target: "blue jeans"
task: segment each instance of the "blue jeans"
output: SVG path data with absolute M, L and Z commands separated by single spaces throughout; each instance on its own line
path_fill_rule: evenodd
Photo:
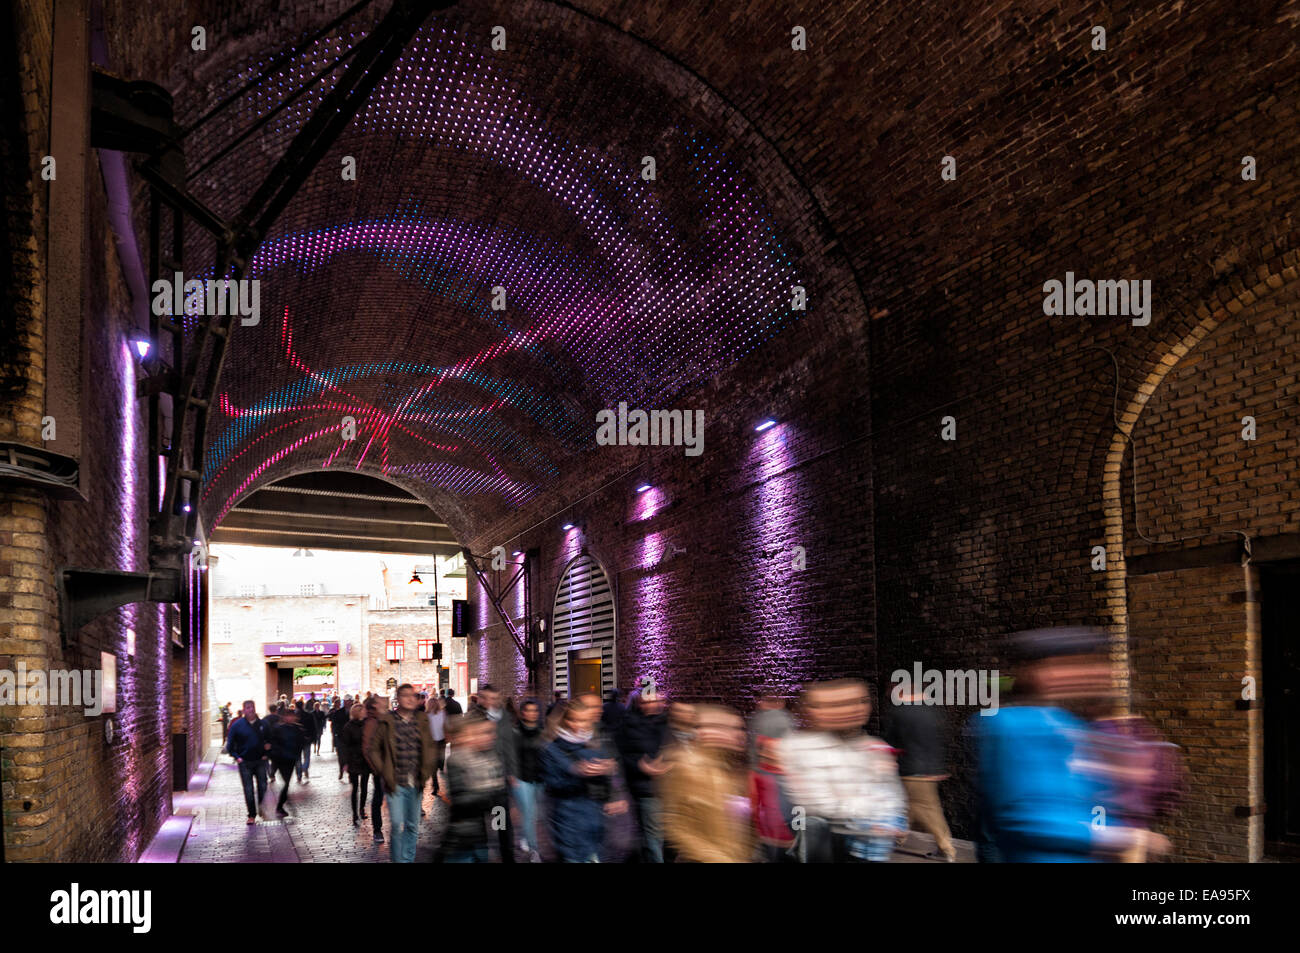
M 542 787 L 541 783 L 520 781 L 512 788 L 515 802 L 520 811 L 521 817 L 522 836 L 531 849 L 538 849 L 538 844 L 536 825 L 538 801 Z
M 395 863 L 413 863 L 415 859 L 420 817 L 421 789 L 407 786 L 398 786 L 396 790 L 387 794 L 392 843 L 391 848 L 392 858 Z
M 246 802 L 248 818 L 255 818 L 258 813 L 258 806 L 266 795 L 267 787 L 267 766 L 265 760 L 260 759 L 253 761 L 244 760 L 238 765 Z M 256 780 L 256 795 L 254 795 L 254 780 Z
M 297 778 L 301 782 L 304 772 L 309 772 L 311 757 L 311 744 L 310 742 L 302 748 L 297 765 Z
M 661 809 L 660 800 L 656 797 L 637 797 L 633 799 L 642 841 L 640 858 L 642 862 L 653 863 L 664 863 L 662 826 L 660 821 Z

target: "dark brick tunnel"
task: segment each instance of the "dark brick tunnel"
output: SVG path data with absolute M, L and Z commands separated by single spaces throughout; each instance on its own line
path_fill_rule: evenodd
M 794 698 L 808 682 L 857 677 L 872 686 L 876 734 L 898 670 L 1016 672 L 1003 640 L 1013 631 L 1070 624 L 1104 630 L 1117 699 L 1181 747 L 1189 782 L 1180 810 L 1161 825 L 1179 861 L 1260 861 L 1300 845 L 1294 761 L 1300 725 L 1281 690 L 1299 688 L 1288 579 L 1300 556 L 1296 342 L 1300 324 L 1299 7 L 1293 2 L 861 3 L 480 2 L 425 6 L 346 97 L 346 84 L 405 3 L 15 0 L 4 65 L 5 291 L 0 350 L 0 667 L 83 669 L 116 658 L 116 745 L 79 709 L 3 708 L 4 859 L 134 861 L 148 847 L 213 738 L 203 550 L 249 499 L 281 481 L 371 477 L 426 504 L 447 529 L 439 551 L 475 554 L 465 623 L 470 676 L 519 697 L 567 689 L 575 676 L 557 618 L 578 577 L 608 590 L 609 627 L 598 641 L 602 689 L 628 690 L 648 676 L 671 699 L 726 704 L 748 715 L 764 692 Z M 956 836 L 974 837 L 973 703 L 943 708 L 949 752 L 943 803 Z M 138 574 L 142 594 L 71 624 L 72 568 Z M 154 280 L 257 282 L 256 308 L 217 317 Z M 329 135 L 306 141 L 327 102 L 356 112 Z M 283 172 L 284 201 L 265 217 L 253 199 Z M 529 575 L 496 610 L 487 594 L 522 566 Z M 602 411 L 627 419 L 602 437 Z

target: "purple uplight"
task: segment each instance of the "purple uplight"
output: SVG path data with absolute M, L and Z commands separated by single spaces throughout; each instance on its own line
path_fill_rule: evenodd
M 749 575 L 748 588 L 751 598 L 778 611 L 783 621 L 780 629 L 759 627 L 753 634 L 752 644 L 759 657 L 778 660 L 781 667 L 766 673 L 779 681 L 812 671 L 817 642 L 816 599 L 810 598 L 808 589 L 814 578 L 813 572 L 791 572 L 795 546 L 807 545 L 805 533 L 810 522 L 809 495 L 803 472 L 797 469 L 790 428 L 783 427 L 771 430 L 753 444 L 745 467 L 755 484 L 744 505 L 744 516 L 758 550 L 777 554 L 755 564 L 755 571 Z
M 567 523 L 562 526 L 562 530 L 566 532 L 571 530 L 574 528 L 574 524 L 570 523 Z
M 755 432 L 763 432 L 776 425 L 777 421 L 770 419 L 766 419 L 755 427 Z
M 638 488 L 638 495 L 632 499 L 631 513 L 628 518 L 629 523 L 644 521 L 654 517 L 664 506 L 666 501 L 664 491 L 655 487 L 645 487 L 644 490 Z
M 650 484 L 642 484 L 636 488 L 636 493 L 643 493 L 653 488 Z
M 148 356 L 151 350 L 151 343 L 148 338 L 140 334 L 134 334 L 131 339 L 132 346 L 138 356 L 139 360 L 144 361 Z

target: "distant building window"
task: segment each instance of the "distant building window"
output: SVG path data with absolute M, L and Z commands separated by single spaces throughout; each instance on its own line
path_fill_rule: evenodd
M 221 620 L 216 625 L 214 635 L 214 642 L 219 643 L 229 643 L 233 641 L 233 625 L 231 621 L 227 620 Z
M 257 595 L 257 587 L 254 585 L 241 585 L 239 588 L 239 597 L 247 599 L 250 598 L 255 598 Z
M 285 638 L 286 633 L 286 624 L 282 621 L 273 621 L 272 626 L 274 636 L 277 640 Z
M 427 595 L 427 605 L 436 607 L 438 603 L 437 596 L 435 595 Z
M 404 660 L 404 653 L 405 645 L 403 640 L 386 640 L 385 644 L 386 648 L 386 657 L 389 662 L 398 662 Z
M 299 585 L 299 590 L 300 596 L 305 596 L 309 597 L 318 595 L 318 584 L 312 583 L 308 583 Z
M 439 657 L 437 650 L 438 643 L 436 640 L 422 639 L 418 641 L 419 660 L 423 661 L 432 661 Z

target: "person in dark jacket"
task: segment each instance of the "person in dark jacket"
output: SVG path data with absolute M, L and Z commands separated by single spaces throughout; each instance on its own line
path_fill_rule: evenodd
M 343 707 L 336 698 L 334 706 L 327 717 L 330 729 L 332 750 L 338 754 L 339 772 L 339 779 L 342 780 L 343 773 L 347 765 L 347 754 L 340 749 L 343 743 L 343 730 L 350 719 L 350 708 Z
M 289 791 L 289 781 L 306 742 L 306 737 L 299 723 L 299 714 L 297 708 L 288 708 L 272 731 L 270 737 L 272 764 L 281 777 L 284 784 L 277 803 L 277 813 L 282 817 L 288 814 L 285 808 Z
M 482 712 L 495 731 L 494 749 L 506 779 L 500 803 L 502 822 L 497 828 L 502 863 L 515 863 L 514 833 L 510 815 L 510 793 L 516 785 L 518 772 L 518 728 L 513 718 L 504 707 L 501 692 L 488 683 L 482 687 L 478 694 Z
M 612 800 L 613 780 L 620 770 L 612 748 L 595 731 L 601 712 L 601 700 L 597 694 L 583 694 L 572 701 L 559 720 L 556 739 L 547 746 L 542 755 L 541 764 L 543 782 L 550 801 L 550 831 L 561 862 L 598 862 L 604 834 L 606 816 L 620 814 L 626 810 L 626 802 Z
M 513 793 L 521 815 L 521 849 L 528 854 L 530 862 L 539 862 L 536 822 L 538 802 L 542 786 L 541 779 L 541 755 L 546 745 L 540 705 L 536 699 L 528 699 L 520 706 L 520 724 L 516 739 L 517 761 L 517 778 Z
M 948 862 L 956 861 L 956 852 L 944 814 L 938 791 L 939 782 L 947 778 L 944 734 L 945 730 L 945 717 L 941 708 L 925 704 L 919 686 L 905 693 L 900 684 L 893 694 L 894 704 L 889 708 L 884 727 L 884 738 L 891 747 L 898 750 L 898 769 L 907 797 L 910 828 L 931 832 L 935 839 L 938 855 Z
M 364 755 L 364 729 L 365 709 L 361 704 L 353 705 L 349 715 L 349 719 L 340 730 L 338 738 L 340 745 L 340 762 L 346 764 L 351 786 L 351 802 L 353 822 L 354 826 L 359 826 L 359 822 L 367 817 L 365 809 L 370 770 Z M 376 786 L 376 799 L 379 799 L 379 788 Z M 360 798 L 358 802 L 358 785 L 360 792 Z
M 634 700 L 623 717 L 615 737 L 641 837 L 640 861 L 651 863 L 664 863 L 662 826 L 660 820 L 661 807 L 654 782 L 666 770 L 659 758 L 660 752 L 669 739 L 669 729 L 664 699 L 652 688 L 645 688 Z
M 363 757 L 369 770 L 373 789 L 371 814 L 373 837 L 374 843 L 383 843 L 384 839 L 382 832 L 382 807 L 384 799 L 383 778 L 368 753 L 373 735 L 377 731 L 382 708 L 378 696 L 369 693 L 363 706 L 365 714 L 363 721 Z
M 297 777 L 300 784 L 304 782 L 304 778 L 310 778 L 309 771 L 314 738 L 315 722 L 313 713 L 307 709 L 305 704 L 300 698 L 292 709 L 296 714 L 303 742 L 303 746 L 296 763 Z
M 441 849 L 441 858 L 445 863 L 488 862 L 488 843 L 487 826 L 506 802 L 506 778 L 496 751 L 497 727 L 481 712 L 475 711 L 463 716 L 454 717 L 447 722 L 451 743 L 451 753 L 446 762 L 447 787 L 451 803 L 449 821 Z
M 269 705 L 267 715 L 262 718 L 265 738 L 269 744 L 271 735 L 276 725 L 280 722 L 283 709 L 273 702 Z M 267 778 L 269 786 L 274 786 L 276 782 L 276 775 L 274 767 L 270 761 L 268 749 L 267 756 Z
M 619 700 L 618 690 L 612 689 L 606 692 L 600 721 L 600 725 L 608 737 L 614 737 L 618 730 L 625 715 L 626 710 Z
M 448 716 L 463 714 L 463 709 L 459 702 L 455 700 L 453 690 L 447 689 L 446 694 L 445 711 Z
M 270 747 L 264 723 L 256 716 L 255 702 L 248 700 L 243 703 L 243 715 L 231 723 L 227 739 L 227 749 L 238 765 L 246 802 L 248 824 L 256 823 L 258 806 L 265 797 L 267 789 L 267 767 L 266 756 Z M 254 796 L 254 781 L 256 781 L 256 800 Z
M 311 704 L 312 713 L 314 721 L 314 735 L 313 742 L 315 755 L 319 755 L 325 729 L 328 719 L 323 707 L 323 703 L 318 701 Z

